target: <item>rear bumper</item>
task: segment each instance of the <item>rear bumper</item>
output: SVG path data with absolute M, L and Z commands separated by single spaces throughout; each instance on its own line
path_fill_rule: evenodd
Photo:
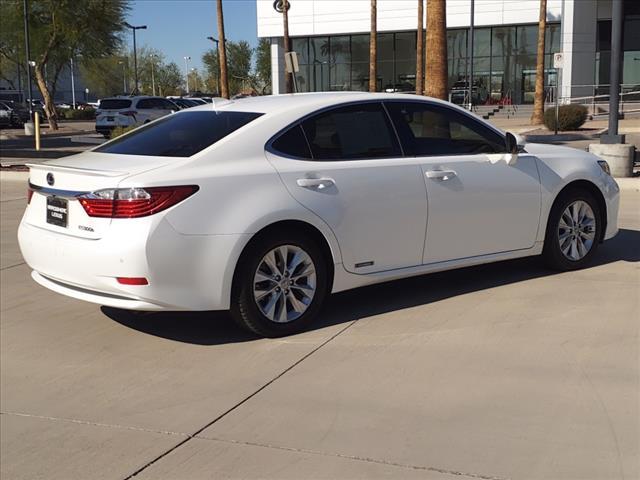
M 175 231 L 164 219 L 152 217 L 141 219 L 114 220 L 105 235 L 97 240 L 70 236 L 31 225 L 23 220 L 18 231 L 19 244 L 25 261 L 33 270 L 32 276 L 37 283 L 53 291 L 77 299 L 112 307 L 136 310 L 225 310 L 229 308 L 232 278 L 237 260 L 248 239 L 246 235 L 183 235 Z M 116 277 L 146 277 L 149 285 L 121 285 Z

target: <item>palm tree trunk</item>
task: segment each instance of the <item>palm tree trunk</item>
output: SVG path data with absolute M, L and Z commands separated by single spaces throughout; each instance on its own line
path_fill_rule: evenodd
M 290 5 L 288 0 L 283 0 L 282 4 L 283 12 L 284 41 L 284 50 L 285 54 L 291 51 L 289 34 L 288 23 L 288 10 Z M 285 93 L 292 93 L 292 76 L 296 73 L 285 73 Z
M 424 12 L 423 10 L 424 0 L 418 0 L 418 7 L 417 42 L 416 65 L 416 95 L 423 95 L 424 73 L 424 39 L 423 20 Z
M 229 99 L 229 91 L 227 69 L 226 46 L 226 41 L 224 31 L 224 24 L 223 13 L 222 0 L 217 0 L 217 21 L 218 25 L 219 47 L 220 80 L 221 86 L 221 97 Z
M 544 123 L 544 71 L 545 49 L 546 16 L 547 6 L 547 0 L 540 0 L 540 7 L 537 52 L 536 77 L 535 92 L 533 113 L 531 119 L 531 125 L 538 125 Z M 556 90 L 556 95 L 560 94 Z
M 377 4 L 376 0 L 371 0 L 371 20 L 370 43 L 370 54 L 369 77 L 369 92 L 377 92 L 377 15 Z
M 425 95 L 441 99 L 446 100 L 448 96 L 448 76 L 446 24 L 446 0 L 427 0 L 427 23 L 426 21 L 427 30 L 426 43 L 428 46 L 426 53 L 425 86 Z

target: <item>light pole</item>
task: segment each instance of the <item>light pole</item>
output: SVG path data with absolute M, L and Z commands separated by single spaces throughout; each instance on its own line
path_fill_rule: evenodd
M 30 118 L 33 122 L 33 99 L 31 71 L 31 67 L 35 66 L 35 62 L 31 61 L 30 58 L 29 30 L 28 25 L 28 7 L 27 0 L 23 0 L 24 20 L 25 44 L 26 53 L 27 71 L 28 82 L 29 96 L 29 106 Z
M 70 59 L 70 69 L 71 79 L 72 99 L 72 104 L 74 111 L 76 108 L 75 85 L 74 80 L 74 69 L 73 54 Z
M 220 60 L 219 40 L 211 36 L 208 36 L 207 39 L 208 39 L 215 43 L 216 47 L 216 53 L 218 61 L 218 68 L 219 70 Z M 217 93 L 219 96 L 220 92 L 220 86 L 219 82 L 220 76 L 216 74 L 216 85 Z
M 159 56 L 156 54 L 151 54 L 151 69 L 152 89 L 152 93 L 154 97 L 156 95 L 155 90 L 155 80 L 154 71 L 155 59 Z
M 189 75 L 188 66 L 188 61 L 192 58 L 189 56 L 184 56 L 185 64 L 185 71 L 186 89 L 186 93 L 189 94 L 189 84 L 188 73 Z
M 133 36 L 134 58 L 134 69 L 135 87 L 134 89 L 136 93 L 138 89 L 138 77 L 137 60 L 136 37 L 136 30 L 143 29 L 147 29 L 147 25 L 137 26 L 133 26 L 125 21 L 124 25 L 129 28 L 133 29 Z
M 127 91 L 127 87 L 126 68 L 126 64 L 124 60 L 122 61 L 118 61 L 118 64 L 121 64 L 123 67 L 123 94 L 126 95 Z

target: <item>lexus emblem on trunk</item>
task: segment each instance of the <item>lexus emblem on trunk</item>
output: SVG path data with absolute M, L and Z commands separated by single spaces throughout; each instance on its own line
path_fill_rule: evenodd
M 53 186 L 55 182 L 54 176 L 52 173 L 48 173 L 46 177 L 47 182 L 49 186 Z

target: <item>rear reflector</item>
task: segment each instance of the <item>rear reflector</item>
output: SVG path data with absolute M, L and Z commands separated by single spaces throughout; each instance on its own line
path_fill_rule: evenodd
M 77 197 L 89 217 L 114 218 L 135 218 L 147 216 L 160 212 L 182 201 L 198 191 L 199 187 L 195 185 L 181 186 L 113 189 L 108 189 L 96 191 Z
M 148 285 L 148 280 L 144 277 L 117 277 L 118 284 L 119 283 L 125 285 Z

